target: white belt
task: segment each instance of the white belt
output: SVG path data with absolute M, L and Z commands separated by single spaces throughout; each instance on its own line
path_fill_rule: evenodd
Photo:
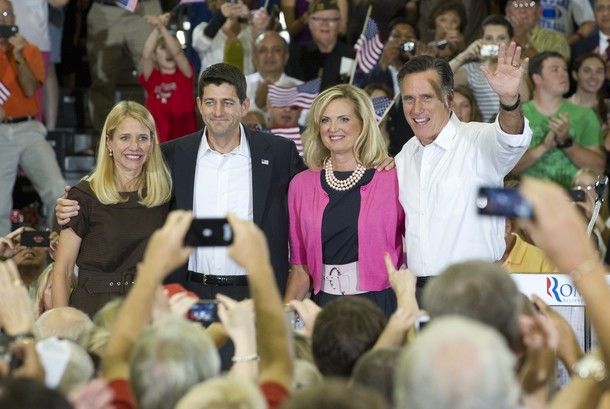
M 321 289 L 323 292 L 334 295 L 352 295 L 365 293 L 367 291 L 360 291 L 358 288 L 358 269 L 357 262 L 352 262 L 352 263 L 340 265 L 324 265 L 324 274 Z

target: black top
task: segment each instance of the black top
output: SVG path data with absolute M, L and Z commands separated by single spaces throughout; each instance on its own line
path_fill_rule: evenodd
M 304 81 L 308 81 L 321 76 L 321 85 L 320 92 L 334 85 L 341 83 L 340 68 L 342 57 L 354 58 L 354 54 L 353 49 L 343 42 L 338 41 L 333 50 L 329 53 L 322 53 L 314 42 L 304 43 L 300 44 L 296 43 L 291 44 L 290 56 L 285 70 L 286 74 Z
M 324 169 L 320 174 L 322 186 L 329 196 L 329 202 L 324 211 L 322 222 L 322 240 L 323 264 L 339 265 L 351 263 L 358 260 L 358 220 L 361 202 L 360 187 L 369 183 L 373 177 L 376 169 L 367 169 L 358 183 L 348 191 L 339 191 L 332 189 L 326 182 Z M 353 172 L 344 172 L 334 171 L 335 177 L 341 180 L 347 179 Z

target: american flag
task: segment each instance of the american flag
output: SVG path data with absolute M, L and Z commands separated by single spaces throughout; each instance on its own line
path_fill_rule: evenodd
M 369 73 L 376 64 L 383 50 L 383 44 L 379 38 L 378 27 L 374 19 L 369 17 L 366 22 L 362 33 L 354 47 L 356 51 L 356 60 L 360 69 L 365 73 Z
M 268 90 L 268 96 L 270 104 L 277 107 L 293 106 L 297 106 L 305 109 L 309 109 L 313 101 L 319 92 L 320 91 L 321 81 L 319 77 L 294 87 L 285 88 L 270 84 Z
M 303 156 L 303 148 L 301 136 L 301 132 L 299 126 L 291 127 L 273 128 L 269 129 L 268 132 L 285 138 L 290 140 L 294 142 L 297 148 L 299 155 Z
M 389 109 L 392 104 L 393 100 L 387 97 L 378 97 L 372 99 L 373 106 L 375 114 L 375 117 L 378 123 L 382 121 L 385 115 L 387 110 Z
M 135 10 L 138 4 L 138 0 L 115 0 L 115 3 L 120 7 L 128 10 L 132 12 Z
M 0 83 L 0 105 L 4 105 L 10 96 L 11 94 L 10 90 L 1 82 Z

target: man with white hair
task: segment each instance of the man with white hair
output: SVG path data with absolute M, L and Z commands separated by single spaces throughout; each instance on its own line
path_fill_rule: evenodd
M 394 396 L 397 409 L 512 409 L 518 406 L 519 388 L 514 373 L 514 357 L 501 336 L 493 329 L 471 320 L 455 316 L 436 318 L 401 354 L 395 374 Z

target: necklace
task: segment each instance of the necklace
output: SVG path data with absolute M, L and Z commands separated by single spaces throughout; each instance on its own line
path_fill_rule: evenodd
M 359 163 L 356 168 L 348 178 L 344 180 L 341 180 L 335 177 L 333 169 L 332 162 L 329 157 L 325 162 L 324 166 L 325 172 L 325 179 L 328 185 L 333 189 L 339 191 L 346 191 L 350 189 L 356 185 L 361 179 L 365 172 L 366 168 Z

